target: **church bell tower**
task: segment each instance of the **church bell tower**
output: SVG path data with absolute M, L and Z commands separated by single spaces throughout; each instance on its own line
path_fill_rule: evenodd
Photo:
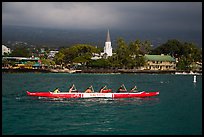
M 108 29 L 107 36 L 104 48 L 104 53 L 108 54 L 106 55 L 108 56 L 112 56 L 112 50 L 110 38 L 109 30 Z

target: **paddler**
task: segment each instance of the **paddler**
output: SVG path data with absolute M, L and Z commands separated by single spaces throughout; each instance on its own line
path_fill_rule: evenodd
M 127 89 L 126 89 L 124 84 L 122 84 L 117 91 L 117 93 L 123 92 L 127 92 Z
M 69 90 L 69 94 L 70 93 L 74 91 L 76 92 L 77 90 L 74 84 L 73 83 Z
M 99 93 L 102 93 L 104 89 L 108 88 L 107 87 L 106 84 L 103 88 L 102 86 L 101 89 L 100 88 Z
M 56 88 L 54 91 L 54 93 L 59 93 L 60 92 L 59 88 Z
M 85 92 L 86 93 L 90 93 L 94 92 L 93 87 L 92 85 L 86 89 Z
M 136 86 L 135 86 L 129 91 L 132 92 L 138 92 L 138 90 Z

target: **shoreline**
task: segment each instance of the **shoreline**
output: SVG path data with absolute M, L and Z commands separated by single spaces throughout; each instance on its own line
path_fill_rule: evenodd
M 90 69 L 78 70 L 60 69 L 6 69 L 2 68 L 2 73 L 25 73 L 29 72 L 34 73 L 89 73 L 106 74 L 118 74 L 133 73 L 137 73 L 154 74 L 178 74 L 185 75 L 202 75 L 202 71 L 187 71 L 169 70 L 145 70 L 127 69 Z

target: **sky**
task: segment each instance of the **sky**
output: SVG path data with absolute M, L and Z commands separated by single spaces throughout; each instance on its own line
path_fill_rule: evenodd
M 51 28 L 70 29 L 105 29 L 109 28 L 111 29 L 130 30 L 165 31 L 187 31 L 202 32 L 202 2 L 2 2 L 2 25 L 24 26 L 39 27 Z

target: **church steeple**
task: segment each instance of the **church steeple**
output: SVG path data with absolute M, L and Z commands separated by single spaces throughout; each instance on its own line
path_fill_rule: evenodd
M 106 56 L 112 56 L 112 50 L 110 38 L 109 29 L 108 29 L 106 43 L 105 41 L 104 52 L 105 53 L 108 55 Z
M 109 29 L 108 29 L 106 42 L 111 42 L 110 39 Z

